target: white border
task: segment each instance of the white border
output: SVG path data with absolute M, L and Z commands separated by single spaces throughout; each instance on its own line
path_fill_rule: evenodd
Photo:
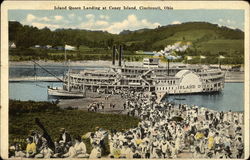
M 249 64 L 250 60 L 249 51 L 249 4 L 243 1 L 183 1 L 132 1 L 92 1 L 4 1 L 1 6 L 1 87 L 0 102 L 2 107 L 0 109 L 1 113 L 0 114 L 1 121 L 0 144 L 0 154 L 3 159 L 8 159 L 8 14 L 8 9 L 22 9 L 53 10 L 54 5 L 74 5 L 78 6 L 82 5 L 89 6 L 95 5 L 100 7 L 113 5 L 118 6 L 128 5 L 132 5 L 157 6 L 162 6 L 164 5 L 171 6 L 175 9 L 220 9 L 244 9 L 245 11 L 245 68 L 244 87 L 245 91 L 244 104 L 244 114 L 245 130 L 244 134 L 245 144 L 245 160 L 249 157 L 250 150 L 249 149 L 249 100 L 249 88 L 250 84 L 249 77 Z

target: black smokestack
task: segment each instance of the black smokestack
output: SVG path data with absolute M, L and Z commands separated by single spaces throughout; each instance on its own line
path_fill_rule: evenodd
M 112 65 L 115 65 L 115 60 L 116 50 L 116 46 L 113 46 L 112 60 Z
M 119 60 L 119 66 L 121 66 L 122 54 L 122 45 L 120 45 Z

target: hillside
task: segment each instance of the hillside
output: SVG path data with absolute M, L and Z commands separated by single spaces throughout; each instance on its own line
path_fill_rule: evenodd
M 195 56 L 203 55 L 208 57 L 206 62 L 213 63 L 217 63 L 216 56 L 221 55 L 226 57 L 222 62 L 228 64 L 243 63 L 244 49 L 244 32 L 238 29 L 230 29 L 226 27 L 219 27 L 218 25 L 205 22 L 189 22 L 180 24 L 164 26 L 153 29 L 142 29 L 135 31 L 126 30 L 117 35 L 101 31 L 93 31 L 74 29 L 58 29 L 54 31 L 49 30 L 48 28 L 40 29 L 30 26 L 24 26 L 18 22 L 9 22 L 9 41 L 15 42 L 17 48 L 9 53 L 12 56 L 23 55 L 30 56 L 30 59 L 34 58 L 34 55 L 38 56 L 42 59 L 46 58 L 49 59 L 53 59 L 51 55 L 49 51 L 33 51 L 35 50 L 22 52 L 24 49 L 28 49 L 35 45 L 41 45 L 62 46 L 66 43 L 77 47 L 77 51 L 71 56 L 71 60 L 76 60 L 91 59 L 91 56 L 95 55 L 94 59 L 100 59 L 107 60 L 111 59 L 111 49 L 112 45 L 124 44 L 125 58 L 131 61 L 128 55 L 136 57 L 135 51 L 139 50 L 148 51 L 158 51 L 163 49 L 168 45 L 172 45 L 177 42 L 188 42 L 192 44 L 185 52 L 177 53 L 177 54 L 182 56 L 184 61 L 186 55 Z M 52 51 L 57 55 L 54 59 L 63 59 L 63 56 L 60 58 L 61 55 L 56 53 L 61 53 L 61 51 Z M 139 58 L 133 60 L 141 60 L 140 55 Z M 80 48 L 86 48 L 83 50 Z

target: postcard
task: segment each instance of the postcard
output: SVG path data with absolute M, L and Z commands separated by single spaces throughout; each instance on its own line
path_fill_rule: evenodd
M 1 6 L 1 134 L 1 159 L 31 159 L 38 158 L 49 159 L 53 158 L 72 159 L 98 159 L 138 158 L 143 159 L 208 159 L 247 159 L 249 155 L 249 13 L 249 3 L 242 1 L 109 1 L 4 1 Z

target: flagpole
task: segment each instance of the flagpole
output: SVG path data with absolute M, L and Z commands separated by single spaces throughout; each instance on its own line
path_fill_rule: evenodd
M 169 75 L 169 59 L 167 59 L 168 65 L 168 77 Z
M 66 44 L 65 42 L 64 51 L 65 64 L 66 66 L 67 61 L 66 48 Z
M 221 61 L 219 61 L 219 67 L 221 70 Z

